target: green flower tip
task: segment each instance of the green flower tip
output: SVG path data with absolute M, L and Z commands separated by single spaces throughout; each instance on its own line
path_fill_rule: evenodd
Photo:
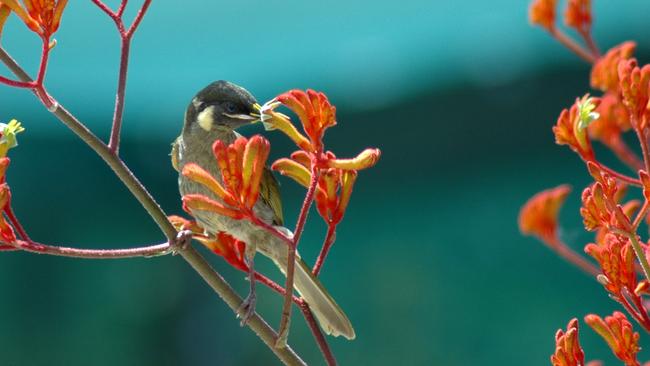
M 22 132 L 25 130 L 21 123 L 14 119 L 7 124 L 0 122 L 0 130 L 2 131 L 2 135 L 0 138 L 0 145 L 6 145 L 7 148 L 12 148 L 18 145 L 16 137 L 17 134 Z
M 597 107 L 592 98 L 588 93 L 579 100 L 577 104 L 578 108 L 578 129 L 582 130 L 586 129 L 592 122 L 600 118 L 600 114 L 594 111 Z

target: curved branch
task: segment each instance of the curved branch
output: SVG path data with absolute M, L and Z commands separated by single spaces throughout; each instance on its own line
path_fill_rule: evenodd
M 55 104 L 52 113 L 69 128 L 102 158 L 145 209 L 152 218 L 158 225 L 169 241 L 174 241 L 178 232 L 168 220 L 165 213 L 150 194 L 128 168 L 122 160 L 115 154 L 83 124 L 59 104 Z M 178 252 L 227 304 L 236 313 L 243 300 L 230 286 L 207 262 L 193 247 L 188 245 Z M 277 335 L 273 330 L 262 318 L 254 314 L 246 325 L 253 330 L 276 355 L 283 362 L 288 365 L 305 365 L 304 361 L 289 347 L 279 348 L 274 347 Z M 20 79 L 25 82 L 33 81 L 29 76 L 1 46 L 0 49 L 0 60 Z

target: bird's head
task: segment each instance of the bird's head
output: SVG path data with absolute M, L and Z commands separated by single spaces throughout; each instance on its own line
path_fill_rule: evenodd
M 241 87 L 227 81 L 220 80 L 212 83 L 197 93 L 188 106 L 186 112 L 185 117 L 184 132 L 201 133 L 208 133 L 218 130 L 233 130 L 241 126 L 252 122 L 258 119 L 257 112 L 254 107 L 256 100 L 248 91 Z

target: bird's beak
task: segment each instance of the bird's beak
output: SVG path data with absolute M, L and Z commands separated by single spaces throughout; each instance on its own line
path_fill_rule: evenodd
M 222 114 L 230 118 L 235 119 L 241 120 L 247 122 L 251 122 L 255 121 L 259 119 L 259 115 L 257 116 L 252 115 L 254 114 L 234 114 L 224 113 Z
M 252 123 L 259 122 L 261 121 L 261 113 L 260 115 L 261 106 L 257 103 L 256 102 L 253 106 L 253 110 L 255 110 L 248 115 L 252 118 L 254 119 L 250 122 Z

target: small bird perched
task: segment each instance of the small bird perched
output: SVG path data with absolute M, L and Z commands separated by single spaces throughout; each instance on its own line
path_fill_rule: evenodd
M 228 146 L 240 136 L 234 129 L 259 119 L 254 107 L 256 100 L 246 89 L 226 81 L 216 81 L 204 88 L 193 98 L 186 111 L 182 132 L 172 145 L 172 165 L 180 173 L 186 163 L 196 163 L 222 183 L 220 170 L 215 160 L 212 149 L 213 143 L 219 139 Z M 282 272 L 286 274 L 288 259 L 288 249 L 287 244 L 263 229 L 246 220 L 239 220 L 205 211 L 194 211 L 194 217 L 208 234 L 214 235 L 221 231 L 225 232 L 246 243 L 245 257 L 252 274 L 254 253 L 259 252 L 272 259 Z M 324 331 L 328 334 L 354 339 L 355 334 L 350 321 L 317 278 L 313 277 L 310 268 L 296 255 L 294 287 L 309 305 Z M 259 199 L 254 207 L 255 214 L 268 224 L 275 226 L 281 231 L 291 235 L 291 231 L 283 227 L 282 207 L 278 184 L 270 170 L 266 167 L 261 182 Z M 179 189 L 182 196 L 188 194 L 200 194 L 221 202 L 224 202 L 204 186 L 179 174 Z M 255 295 L 253 286 L 255 281 L 249 273 L 251 284 L 251 293 L 243 305 L 246 311 L 243 321 L 254 312 Z

